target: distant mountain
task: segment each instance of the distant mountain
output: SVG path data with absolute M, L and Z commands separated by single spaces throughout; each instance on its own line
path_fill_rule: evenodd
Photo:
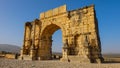
M 0 44 L 0 51 L 2 51 L 14 53 L 20 53 L 20 47 L 15 45 L 5 44 Z
M 103 54 L 102 53 L 103 57 L 107 57 L 112 58 L 112 57 L 116 58 L 120 58 L 120 53 L 106 53 L 108 54 Z

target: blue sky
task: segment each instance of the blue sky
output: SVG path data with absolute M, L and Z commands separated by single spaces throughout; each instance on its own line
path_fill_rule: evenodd
M 118 0 L 0 0 L 0 44 L 12 44 L 20 46 L 22 46 L 23 41 L 23 37 L 24 27 L 25 22 L 29 21 L 33 21 L 34 19 L 39 18 L 39 14 L 42 12 L 46 11 L 65 4 L 67 5 L 67 9 L 70 10 L 76 9 L 87 5 L 94 4 L 95 4 L 95 8 L 98 20 L 99 25 L 99 29 L 102 46 L 102 52 L 105 53 L 119 53 L 120 51 L 120 40 L 119 42 L 120 36 L 120 1 Z M 53 50 L 57 50 L 60 51 L 62 46 L 61 41 L 61 32 L 60 30 L 56 32 L 55 33 L 53 36 L 53 40 L 57 42 L 58 43 L 53 42 Z

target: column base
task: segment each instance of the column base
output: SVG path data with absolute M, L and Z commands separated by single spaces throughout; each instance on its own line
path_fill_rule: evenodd
M 68 62 L 73 62 L 86 63 L 91 63 L 90 59 L 88 58 L 77 56 L 68 56 L 68 58 L 64 58 L 64 57 L 59 60 L 61 61 L 65 62 L 63 61 Z

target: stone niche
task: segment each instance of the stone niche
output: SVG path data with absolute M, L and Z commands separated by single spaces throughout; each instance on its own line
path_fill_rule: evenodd
M 69 11 L 67 11 L 66 5 L 64 5 L 57 8 L 46 11 L 47 12 L 40 13 L 40 18 L 35 20 L 31 22 L 26 22 L 25 24 L 24 39 L 23 46 L 21 49 L 21 59 L 26 60 L 48 60 L 52 59 L 52 47 L 51 49 L 52 43 L 52 37 L 53 33 L 59 29 L 61 29 L 62 33 L 62 40 L 64 44 L 62 50 L 62 58 L 59 60 L 62 61 L 72 62 L 89 63 L 99 63 L 103 62 L 103 59 L 101 53 L 101 44 L 99 36 L 98 26 L 98 22 L 96 16 L 94 5 L 86 6 L 82 8 Z

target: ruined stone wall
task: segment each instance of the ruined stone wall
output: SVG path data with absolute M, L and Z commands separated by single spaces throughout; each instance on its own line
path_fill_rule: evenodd
M 35 20 L 30 23 L 26 23 L 25 28 L 24 40 L 23 49 L 23 54 L 28 55 L 32 54 L 31 53 L 35 56 L 34 57 L 42 59 L 51 59 L 52 55 L 51 49 L 52 43 L 52 37 L 53 33 L 59 29 L 61 29 L 62 33 L 62 40 L 64 44 L 63 47 L 63 56 L 63 60 L 66 58 L 70 60 L 70 59 L 75 58 L 71 56 L 77 56 L 77 58 L 81 58 L 86 59 L 83 61 L 80 62 L 89 61 L 93 60 L 93 62 L 97 62 L 97 59 L 100 59 L 101 55 L 101 48 L 98 30 L 98 24 L 95 12 L 94 5 L 87 6 L 82 8 L 70 11 L 67 11 L 66 5 L 64 5 L 59 7 L 40 14 L 40 18 Z
M 98 54 L 100 54 L 101 50 L 100 52 L 101 48 L 99 47 L 102 46 L 98 43 L 100 43 L 98 31 L 98 27 L 95 14 L 94 5 L 90 5 L 92 6 L 82 8 L 80 9 L 74 10 L 69 12 L 70 21 L 69 25 L 70 27 L 68 28 L 69 32 L 68 37 L 69 35 L 69 44 L 74 45 L 75 48 L 74 50 L 73 48 L 73 53 L 77 54 L 78 55 L 84 55 L 89 54 L 89 51 L 91 55 L 88 56 L 93 57 L 99 58 L 97 57 L 99 57 Z M 85 46 L 84 48 L 85 44 L 85 41 L 86 39 L 90 48 L 90 51 L 89 49 L 88 54 L 87 52 Z M 71 46 L 72 48 L 74 47 L 72 46 Z M 74 41 L 74 44 L 73 43 Z

